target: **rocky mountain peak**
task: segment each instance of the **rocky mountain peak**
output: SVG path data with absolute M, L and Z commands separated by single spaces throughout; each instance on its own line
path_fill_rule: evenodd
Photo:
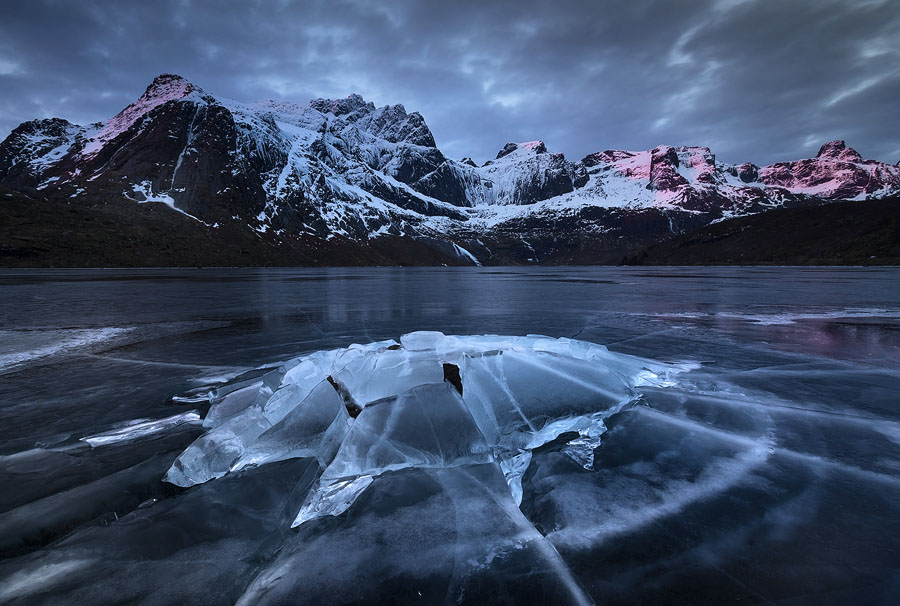
M 736 175 L 740 178 L 742 182 L 747 183 L 756 182 L 759 178 L 759 167 L 754 164 L 749 162 L 739 164 L 735 168 Z
M 636 153 L 624 150 L 604 150 L 606 151 L 589 154 L 581 160 L 581 164 L 587 167 L 593 167 L 602 164 L 614 164 L 624 159 L 633 158 Z
M 92 156 L 98 153 L 106 144 L 125 131 L 156 108 L 170 102 L 180 101 L 194 95 L 198 101 L 202 91 L 182 77 L 174 74 L 161 74 L 154 79 L 142 95 L 138 99 L 102 125 L 100 129 L 85 146 L 82 151 L 83 155 Z
M 38 119 L 26 122 L 22 124 L 12 132 L 30 135 L 40 135 L 54 137 L 64 136 L 73 125 L 65 119 L 57 118 L 47 118 L 43 119 Z
M 493 255 L 481 239 L 497 228 L 511 243 L 545 239 L 554 250 L 573 217 L 623 217 L 633 211 L 675 213 L 676 220 L 658 222 L 666 234 L 680 229 L 677 216 L 702 222 L 736 214 L 762 212 L 776 206 L 813 204 L 831 200 L 881 198 L 900 192 L 900 167 L 866 160 L 839 140 L 824 145 L 818 157 L 760 167 L 750 164 L 719 164 L 709 148 L 696 146 L 660 146 L 640 151 L 606 150 L 572 163 L 539 140 L 507 143 L 494 159 L 479 166 L 469 158 L 456 162 L 443 156 L 422 116 L 398 104 L 376 107 L 356 93 L 341 99 L 316 99 L 302 106 L 282 101 L 244 103 L 211 96 L 178 75 L 160 74 L 137 100 L 105 122 L 78 127 L 58 118 L 24 123 L 0 144 L 0 187 L 28 188 L 73 202 L 118 201 L 127 204 L 159 203 L 209 227 L 237 221 L 260 236 L 275 239 L 301 233 L 327 238 L 332 234 L 368 242 L 385 235 L 422 237 L 421 242 L 432 242 L 449 229 L 474 244 L 473 255 Z M 444 242 L 441 249 L 455 259 L 472 259 Z M 604 235 L 611 226 L 604 222 L 595 233 Z M 529 259 L 541 255 L 528 248 Z M 496 208 L 521 205 L 521 210 Z
M 330 113 L 336 116 L 341 116 L 350 114 L 361 111 L 365 113 L 376 110 L 374 104 L 366 101 L 361 95 L 354 93 L 343 99 L 326 99 L 320 98 L 310 101 L 309 105 L 314 109 L 323 113 Z
M 844 140 L 835 140 L 826 143 L 821 147 L 816 157 L 819 158 L 831 159 L 857 163 L 864 161 L 861 155 L 855 150 L 847 146 Z
M 180 75 L 165 73 L 155 77 L 140 98 L 144 100 L 157 99 L 173 100 L 182 98 L 199 89 Z
M 499 159 L 510 154 L 518 149 L 518 145 L 513 142 L 509 142 L 499 151 L 495 158 L 495 159 Z
M 519 150 L 529 150 L 534 152 L 535 154 L 546 153 L 547 151 L 546 147 L 543 141 L 537 140 L 521 143 L 509 142 L 499 151 L 495 159 L 499 159 Z

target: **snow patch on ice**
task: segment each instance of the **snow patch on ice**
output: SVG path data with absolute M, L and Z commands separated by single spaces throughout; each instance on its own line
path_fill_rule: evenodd
M 62 331 L 51 343 L 30 349 L 10 353 L 0 354 L 0 370 L 4 370 L 24 363 L 62 353 L 69 352 L 83 348 L 115 338 L 131 331 L 133 328 L 123 328 L 109 327 L 100 329 L 79 329 Z M 0 331 L 0 338 L 4 333 L 10 333 L 10 337 L 22 335 L 11 334 L 18 331 Z

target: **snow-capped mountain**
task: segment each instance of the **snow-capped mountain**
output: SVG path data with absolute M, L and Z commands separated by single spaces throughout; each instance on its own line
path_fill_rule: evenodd
M 0 143 L 0 186 L 83 202 L 138 204 L 160 202 L 213 230 L 235 222 L 274 242 L 299 237 L 365 243 L 398 238 L 424 244 L 451 263 L 566 261 L 589 258 L 593 252 L 674 234 L 728 217 L 760 212 L 774 207 L 812 205 L 832 200 L 880 198 L 900 192 L 900 166 L 864 159 L 840 140 L 824 145 L 816 158 L 766 166 L 720 164 L 708 148 L 662 146 L 646 151 L 606 150 L 572 163 L 561 154 L 548 152 L 543 142 L 507 143 L 494 159 L 479 167 L 469 159 L 456 161 L 443 156 L 422 116 L 399 105 L 377 108 L 356 94 L 339 100 L 317 99 L 305 105 L 269 101 L 244 103 L 212 96 L 177 75 L 159 75 L 138 99 L 106 122 L 81 127 L 57 118 L 25 122 Z

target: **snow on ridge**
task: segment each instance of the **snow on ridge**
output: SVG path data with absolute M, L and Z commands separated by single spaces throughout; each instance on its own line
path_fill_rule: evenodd
M 235 176 L 248 169 L 250 157 L 265 166 L 260 177 L 266 200 L 263 224 L 253 229 L 266 230 L 284 202 L 311 201 L 329 230 L 350 237 L 360 237 L 360 224 L 371 235 L 400 232 L 407 228 L 438 231 L 467 224 L 488 227 L 502 221 L 545 213 L 570 213 L 584 207 L 676 210 L 686 212 L 742 213 L 754 203 L 756 209 L 780 205 L 796 193 L 830 199 L 879 197 L 900 191 L 900 167 L 863 159 L 841 141 L 825 143 L 816 158 L 764 167 L 718 163 L 708 147 L 661 145 L 645 151 L 609 150 L 589 155 L 580 162 L 568 162 L 562 154 L 548 153 L 543 140 L 508 143 L 495 158 L 480 167 L 442 157 L 422 116 L 399 105 L 378 107 L 355 93 L 344 99 L 314 99 L 306 105 L 269 100 L 246 103 L 210 96 L 181 77 L 163 74 L 155 79 L 140 98 L 106 122 L 88 128 L 75 127 L 35 134 L 29 164 L 40 177 L 39 188 L 70 181 L 45 172 L 84 140 L 88 141 L 79 154 L 90 157 L 161 105 L 175 101 L 227 108 L 238 128 L 233 162 L 222 168 Z M 125 195 L 140 202 L 161 202 L 195 220 L 202 220 L 175 207 L 176 190 L 153 192 L 143 174 Z M 103 175 L 101 168 L 87 180 Z M 181 156 L 189 151 L 190 136 Z
M 130 128 L 134 123 L 157 107 L 171 101 L 181 100 L 190 97 L 194 100 L 201 100 L 202 91 L 186 80 L 177 75 L 163 74 L 156 78 L 139 98 L 105 123 L 102 127 L 85 146 L 80 153 L 85 156 L 93 156 L 107 143 Z

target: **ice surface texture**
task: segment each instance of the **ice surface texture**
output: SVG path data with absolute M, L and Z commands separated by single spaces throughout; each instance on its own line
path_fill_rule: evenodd
M 680 366 L 609 352 L 606 347 L 582 341 L 535 336 L 453 336 L 424 331 L 403 335 L 400 339 L 317 352 L 286 361 L 282 365 L 250 371 L 204 393 L 211 406 L 202 424 L 208 430 L 180 455 L 166 474 L 166 481 L 187 488 L 248 467 L 294 458 L 317 458 L 322 471 L 317 482 L 309 492 L 292 526 L 326 515 L 338 515 L 346 511 L 378 475 L 406 468 L 441 469 L 493 463 L 503 473 L 514 502 L 522 502 L 522 480 L 534 449 L 552 444 L 588 470 L 593 466 L 593 453 L 606 429 L 604 419 L 639 399 L 640 385 L 668 386 Z M 196 390 L 186 397 L 196 401 L 205 395 Z

